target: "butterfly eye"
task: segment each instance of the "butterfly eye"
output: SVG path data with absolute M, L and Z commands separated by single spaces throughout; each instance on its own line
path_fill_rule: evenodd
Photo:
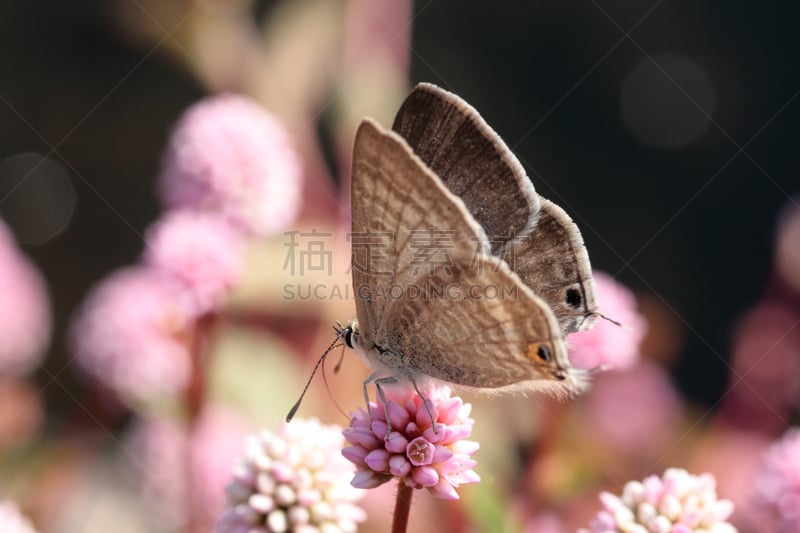
M 580 292 L 576 288 L 571 288 L 566 291 L 566 303 L 573 307 L 577 307 L 581 305 L 582 301 L 582 297 Z
M 540 359 L 545 362 L 549 362 L 551 358 L 551 354 L 549 348 L 544 345 L 540 345 L 537 351 L 537 354 Z
M 355 334 L 353 326 L 348 326 L 344 328 L 339 332 L 340 336 L 344 341 L 348 348 L 353 348 L 353 335 Z

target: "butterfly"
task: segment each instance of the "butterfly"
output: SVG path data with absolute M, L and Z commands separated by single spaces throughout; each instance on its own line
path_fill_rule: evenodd
M 566 396 L 585 390 L 591 370 L 576 369 L 570 364 L 564 339 L 567 334 L 590 328 L 598 314 L 589 259 L 579 229 L 561 207 L 537 194 L 519 161 L 474 108 L 456 95 L 429 83 L 418 84 L 401 105 L 390 131 L 368 117 L 361 122 L 355 137 L 351 181 L 351 231 L 353 291 L 356 297 L 356 319 L 337 329 L 337 337 L 367 362 L 374 371 L 363 384 L 366 399 L 368 384 L 374 383 L 382 397 L 381 386 L 399 382 L 411 383 L 419 393 L 418 384 L 428 381 L 481 390 L 544 391 Z

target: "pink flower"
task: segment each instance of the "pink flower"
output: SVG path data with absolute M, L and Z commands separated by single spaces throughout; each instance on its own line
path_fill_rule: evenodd
M 190 521 L 204 531 L 210 531 L 219 515 L 224 510 L 225 488 L 238 457 L 244 447 L 247 425 L 235 412 L 216 406 L 206 407 L 200 414 L 193 428 L 183 421 L 156 417 L 139 420 L 127 439 L 125 463 L 134 469 L 141 487 L 142 502 L 159 527 L 174 530 L 181 529 Z
M 769 302 L 759 304 L 752 308 L 737 325 L 734 342 L 732 362 L 733 368 L 721 412 L 722 417 L 740 428 L 760 431 L 773 437 L 780 434 L 785 427 L 785 420 L 790 416 L 800 393 L 800 330 L 797 326 L 800 319 L 800 314 L 789 307 Z
M 593 329 L 572 334 L 568 338 L 570 345 L 570 360 L 576 368 L 590 368 L 601 365 L 609 364 L 618 369 L 624 369 L 633 366 L 639 358 L 639 347 L 647 329 L 646 319 L 636 311 L 636 297 L 624 286 L 605 273 L 595 271 L 593 275 L 596 285 L 596 297 L 601 314 L 620 323 L 622 327 L 601 318 L 596 321 Z
M 0 221 L 0 374 L 22 375 L 31 372 L 38 364 L 49 343 L 51 320 L 48 295 L 43 278 L 35 268 L 22 254 L 18 248 L 10 231 Z
M 77 361 L 85 371 L 129 402 L 135 402 L 158 396 L 179 394 L 188 383 L 191 367 L 189 344 L 192 326 L 197 314 L 183 284 L 171 276 L 153 268 L 140 267 L 124 269 L 113 273 L 96 287 L 84 303 L 72 328 L 72 342 Z
M 800 531 L 800 428 L 792 428 L 779 440 L 770 446 L 764 453 L 760 470 L 757 474 L 754 486 L 755 494 L 754 499 L 757 506 L 769 512 L 775 517 L 777 530 L 783 533 L 790 533 Z
M 795 200 L 788 204 L 779 220 L 775 252 L 775 264 L 778 273 L 796 292 L 800 292 L 800 211 Z
M 450 397 L 450 390 L 445 388 L 424 393 L 427 399 L 424 403 L 414 391 L 399 387 L 386 389 L 386 409 L 371 402 L 368 407 L 372 417 L 361 407 L 357 413 L 352 413 L 351 425 L 343 433 L 350 446 L 342 450 L 342 454 L 357 466 L 357 471 L 352 481 L 353 486 L 361 488 L 374 488 L 396 477 L 412 488 L 427 488 L 434 496 L 444 499 L 459 499 L 456 489 L 462 484 L 475 483 L 481 480 L 472 469 L 476 463 L 471 457 L 479 448 L 478 443 L 464 440 L 470 435 L 474 421 L 469 416 L 471 405 L 462 403 L 460 397 Z M 435 429 L 430 418 L 436 421 Z M 387 411 L 391 428 L 387 423 Z
M 206 531 L 210 531 L 219 516 L 225 509 L 225 489 L 230 480 L 230 474 L 244 450 L 246 438 L 252 428 L 237 413 L 220 407 L 206 406 L 196 422 L 191 434 L 189 453 L 191 469 L 187 476 L 191 483 L 189 494 L 195 514 L 203 517 L 203 521 L 209 525 Z
M 604 372 L 595 378 L 593 386 L 581 403 L 581 430 L 587 432 L 591 439 L 625 454 L 639 454 L 658 451 L 677 428 L 680 421 L 681 409 L 680 398 L 663 369 L 656 365 L 643 361 L 629 370 Z
M 604 533 L 620 531 L 635 533 L 688 533 L 699 531 L 710 533 L 735 533 L 736 529 L 727 520 L 733 511 L 733 505 L 730 501 L 717 499 L 715 478 L 709 474 L 693 475 L 682 469 L 670 468 L 665 471 L 662 477 L 651 475 L 641 482 L 633 481 L 627 482 L 620 497 L 604 491 L 599 495 L 603 508 L 593 521 L 590 529 L 581 529 L 578 533 Z
M 168 206 L 214 211 L 255 234 L 270 234 L 284 230 L 292 223 L 298 211 L 302 182 L 300 163 L 283 126 L 257 103 L 241 96 L 224 95 L 209 98 L 195 104 L 186 111 L 175 127 L 165 158 L 160 183 L 163 197 Z
M 216 531 L 222 533 L 251 531 L 255 532 L 282 531 L 291 532 L 316 531 L 355 531 L 358 523 L 365 519 L 364 512 L 354 504 L 363 493 L 346 483 L 354 468 L 339 454 L 343 441 L 340 427 L 320 424 L 317 420 L 294 419 L 291 423 L 284 423 L 276 434 L 265 430 L 248 440 L 244 459 L 235 470 L 233 480 L 226 489 L 229 510 L 218 521 Z
M 689 464 L 693 469 L 711 473 L 715 476 L 721 496 L 732 501 L 737 509 L 733 522 L 749 533 L 775 533 L 775 527 L 764 527 L 770 525 L 765 514 L 765 506 L 754 501 L 753 494 L 754 479 L 761 466 L 761 458 L 769 443 L 769 439 L 757 432 L 745 432 L 733 430 L 725 424 L 715 423 L 703 432 L 701 440 L 694 447 Z
M 5 501 L 0 501 L 0 530 L 4 533 L 36 533 L 35 529 L 30 521 L 22 515 L 16 503 L 7 500 Z
M 123 464 L 132 470 L 140 488 L 141 502 L 155 523 L 168 530 L 177 530 L 184 526 L 191 512 L 188 496 L 190 487 L 186 476 L 188 463 L 189 437 L 188 430 L 181 421 L 164 418 L 138 419 L 125 440 Z
M 146 236 L 147 247 L 144 254 L 145 262 L 172 274 L 186 283 L 194 297 L 200 309 L 209 310 L 219 307 L 239 280 L 242 268 L 243 243 L 241 234 L 219 215 L 187 210 L 176 210 L 168 213 L 148 230 Z
M 523 533 L 566 533 L 567 529 L 563 522 L 555 514 L 544 512 L 536 516 L 525 521 Z

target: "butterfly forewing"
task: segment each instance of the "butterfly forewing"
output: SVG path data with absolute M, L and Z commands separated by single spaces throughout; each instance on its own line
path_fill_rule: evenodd
M 474 219 L 482 226 L 490 240 L 492 250 L 496 253 L 503 245 L 514 237 L 527 235 L 534 226 L 538 207 L 538 197 L 522 166 L 497 134 L 489 127 L 476 110 L 459 97 L 431 84 L 419 84 L 404 101 L 396 116 L 393 127 L 409 144 L 413 150 L 455 195 L 461 198 Z
M 368 347 L 379 338 L 385 337 L 387 316 L 406 305 L 417 278 L 437 268 L 446 268 L 454 261 L 468 261 L 489 254 L 487 240 L 481 227 L 473 220 L 460 200 L 452 195 L 420 160 L 400 136 L 368 119 L 359 126 L 355 142 L 352 177 L 352 271 L 360 335 Z

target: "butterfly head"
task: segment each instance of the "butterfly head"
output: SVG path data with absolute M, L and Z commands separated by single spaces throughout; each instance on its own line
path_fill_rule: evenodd
M 357 321 L 355 319 L 343 326 L 337 323 L 337 327 L 335 328 L 338 339 L 343 341 L 347 347 L 353 349 L 354 345 L 354 337 L 358 335 L 358 326 Z

